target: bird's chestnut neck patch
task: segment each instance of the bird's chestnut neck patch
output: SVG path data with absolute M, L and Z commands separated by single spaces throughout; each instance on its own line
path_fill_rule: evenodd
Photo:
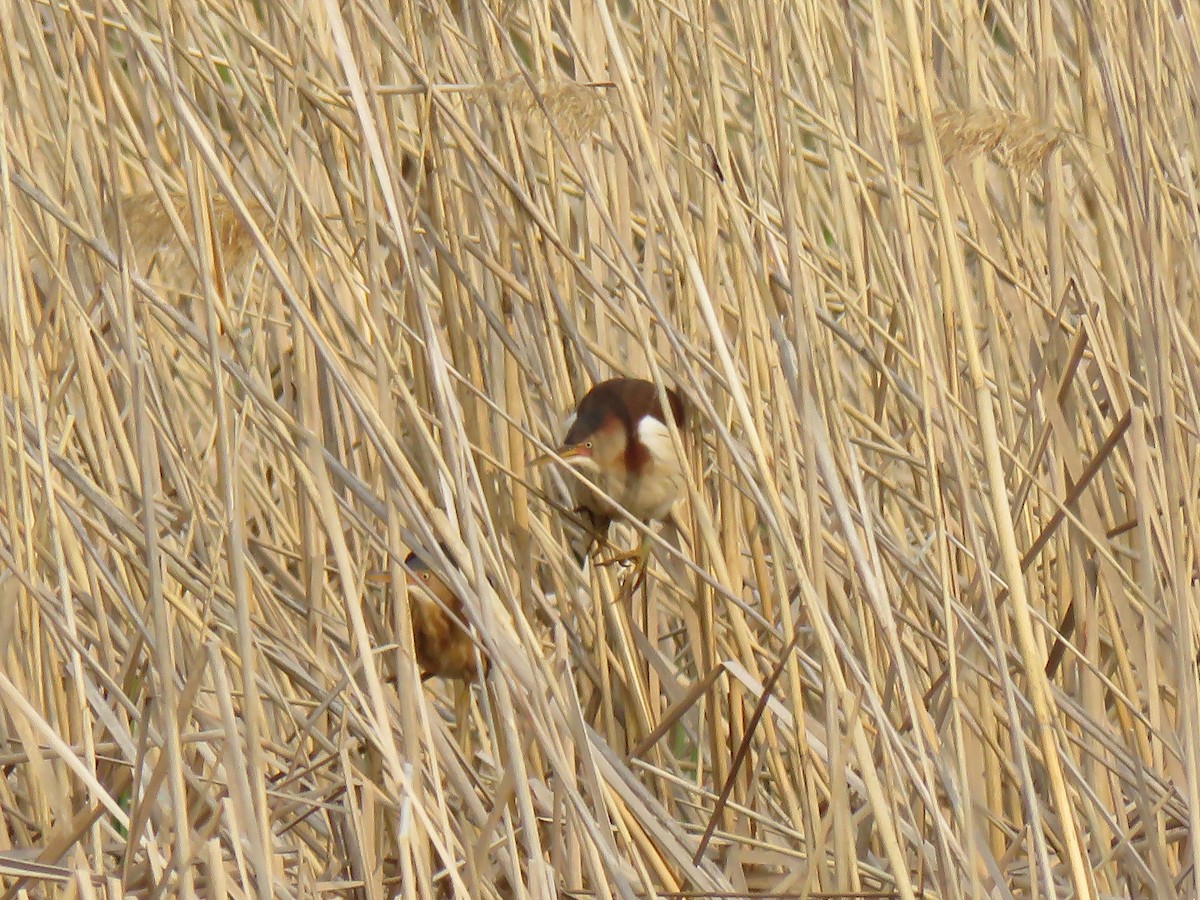
M 644 468 L 651 460 L 651 455 L 649 450 L 643 442 L 639 441 L 629 441 L 625 450 L 625 463 L 626 467 L 629 471 L 634 473 L 641 472 Z

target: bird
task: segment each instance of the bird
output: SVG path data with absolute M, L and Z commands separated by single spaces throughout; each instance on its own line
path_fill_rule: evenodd
M 478 680 L 480 673 L 474 642 L 465 628 L 462 601 L 416 552 L 410 552 L 404 560 L 410 608 L 414 647 L 423 682 L 435 677 L 461 680 L 468 683 Z M 367 580 L 374 583 L 390 583 L 390 572 L 377 571 L 367 574 Z M 490 670 L 490 660 L 484 655 L 482 675 L 486 676 Z M 445 545 L 438 544 L 448 561 L 455 562 Z
M 645 379 L 617 377 L 595 384 L 579 401 L 574 414 L 568 419 L 566 435 L 554 454 L 546 454 L 534 460 L 535 466 L 559 457 L 615 501 L 611 502 L 578 479 L 570 487 L 576 512 L 591 520 L 591 540 L 578 559 L 583 565 L 592 544 L 605 541 L 612 522 L 624 509 L 629 515 L 647 524 L 665 519 L 682 492 L 685 480 L 683 463 L 676 452 L 668 424 L 668 416 L 681 430 L 685 423 L 685 407 L 681 396 L 670 388 L 665 390 L 668 409 L 663 410 L 657 385 Z M 651 543 L 647 532 L 635 549 L 599 563 L 605 565 L 633 560 L 640 579 L 649 556 Z

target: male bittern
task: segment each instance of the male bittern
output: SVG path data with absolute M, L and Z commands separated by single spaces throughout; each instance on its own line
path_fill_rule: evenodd
M 665 518 L 681 492 L 684 479 L 683 466 L 676 453 L 656 386 L 643 379 L 614 378 L 596 385 L 580 400 L 558 454 L 635 518 L 647 523 Z M 577 513 L 584 513 L 591 521 L 595 540 L 603 541 L 619 508 L 577 479 L 571 486 Z M 650 553 L 650 537 L 644 534 L 637 548 L 603 563 L 635 560 L 640 575 Z M 684 405 L 678 394 L 668 389 L 666 393 L 670 414 L 677 427 L 684 427 Z M 546 455 L 535 461 L 541 463 L 553 457 Z
M 415 553 L 409 553 L 404 562 L 408 586 L 414 647 L 423 682 L 434 676 L 471 682 L 477 679 L 479 674 L 473 641 L 463 627 L 463 605 L 460 599 L 438 575 Z M 389 572 L 377 572 L 367 575 L 368 581 L 386 583 L 389 579 Z M 490 661 L 484 656 L 484 675 L 490 668 Z M 450 559 L 450 554 L 443 545 L 442 552 Z

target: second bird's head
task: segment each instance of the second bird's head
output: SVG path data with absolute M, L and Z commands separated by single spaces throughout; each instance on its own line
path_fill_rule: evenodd
M 460 602 L 448 585 L 426 563 L 416 552 L 410 552 L 404 560 L 406 579 L 411 586 L 423 585 L 426 589 L 452 608 L 459 606 Z M 445 544 L 438 544 L 447 559 L 454 565 L 454 560 Z

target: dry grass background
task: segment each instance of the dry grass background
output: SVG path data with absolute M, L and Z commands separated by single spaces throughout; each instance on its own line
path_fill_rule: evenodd
M 0 0 L 0 268 L 3 407 L 0 424 L 0 884 L 9 896 L 621 897 L 771 892 L 778 896 L 1196 897 L 1200 823 L 1197 566 L 1200 510 L 1197 176 L 1200 7 L 1187 2 L 545 0 L 342 2 Z M 620 597 L 620 572 L 577 573 L 566 550 L 562 475 L 527 467 L 592 380 L 620 372 L 677 385 L 695 411 L 686 433 L 693 487 L 658 550 L 647 595 Z M 401 584 L 381 592 L 364 573 L 444 540 L 463 566 L 450 575 L 496 664 L 485 688 L 417 682 Z

